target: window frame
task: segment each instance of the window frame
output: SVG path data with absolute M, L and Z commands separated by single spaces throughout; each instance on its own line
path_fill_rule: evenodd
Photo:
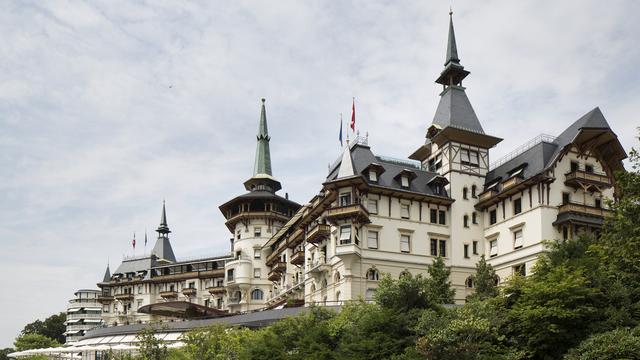
M 521 228 L 513 231 L 513 236 L 514 240 L 513 245 L 514 249 L 519 249 L 523 247 L 524 245 L 524 238 L 523 229 Z M 517 235 L 519 234 L 520 236 Z
M 441 225 L 446 225 L 446 211 L 444 210 L 438 210 L 438 223 Z
M 402 203 L 400 205 L 400 217 L 403 219 L 410 219 L 410 214 L 411 208 L 410 204 Z M 406 209 L 406 214 L 405 212 Z
M 522 213 L 522 198 L 518 198 L 513 200 L 513 214 L 516 215 Z
M 372 249 L 378 249 L 379 247 L 379 231 L 377 230 L 367 230 L 367 248 Z M 375 247 L 372 247 L 371 244 L 372 240 L 371 235 L 374 234 L 375 234 Z
M 409 234 L 400 234 L 400 252 L 405 253 L 411 253 L 411 235 Z M 406 242 L 406 248 L 408 249 L 404 250 L 403 247 L 403 246 Z M 404 239 L 406 239 L 406 241 L 405 243 Z
M 338 241 L 339 245 L 344 245 L 353 243 L 352 242 L 352 226 L 350 225 L 341 225 L 339 228 L 339 234 Z M 344 231 L 345 229 L 349 231 Z
M 490 258 L 495 257 L 498 255 L 498 243 L 497 239 L 494 239 L 489 241 L 489 256 Z
M 370 214 L 378 214 L 378 199 L 368 199 L 367 206 L 367 210 L 369 213 Z M 375 210 L 372 209 L 372 207 L 375 207 Z

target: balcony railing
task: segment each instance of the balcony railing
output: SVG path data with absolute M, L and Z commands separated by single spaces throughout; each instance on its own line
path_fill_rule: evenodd
M 281 278 L 281 274 L 280 272 L 270 271 L 268 275 L 268 280 L 273 281 L 279 281 Z
M 606 174 L 593 172 L 588 172 L 581 170 L 573 170 L 565 175 L 565 185 L 575 187 L 579 186 L 580 184 L 593 185 L 599 186 L 605 188 L 611 187 L 612 186 L 611 182 L 609 178 Z
M 479 202 L 482 202 L 487 200 L 497 195 L 497 191 L 495 190 L 491 190 L 483 192 L 479 196 Z
M 195 296 L 197 294 L 197 290 L 194 288 L 183 288 L 182 292 L 183 294 L 184 295 L 189 297 L 191 296 Z
M 161 293 L 160 291 L 160 296 L 165 299 L 173 298 L 177 298 L 178 296 L 178 295 L 177 291 L 162 291 Z
M 213 286 L 215 287 L 210 287 L 206 290 L 208 290 L 210 294 L 214 295 L 220 294 L 224 294 L 226 291 L 224 287 L 222 286 Z
M 286 262 L 280 261 L 273 265 L 272 270 L 274 272 L 285 272 L 286 270 Z
M 330 235 L 331 229 L 330 225 L 326 224 L 317 224 L 309 229 L 307 233 L 306 240 L 307 242 L 312 244 L 320 242 L 326 238 Z
M 327 218 L 331 220 L 335 220 L 349 218 L 355 218 L 362 222 L 369 222 L 369 212 L 360 204 L 352 204 L 350 205 L 342 206 L 330 208 L 327 213 Z
M 308 265 L 307 270 L 310 273 L 319 273 L 324 272 L 329 270 L 330 266 L 326 262 L 324 259 L 319 259 L 314 261 Z
M 125 293 L 121 294 L 117 294 L 114 296 L 116 300 L 123 301 L 129 301 L 133 300 L 134 296 L 133 294 L 129 293 Z
M 291 258 L 291 264 L 298 265 L 300 266 L 304 264 L 305 260 L 305 252 L 301 250 L 294 253 Z
M 522 182 L 522 178 L 518 176 L 514 176 L 504 181 L 502 184 L 503 189 L 507 189 L 512 187 Z
M 603 217 L 611 215 L 611 211 L 607 209 L 590 206 L 582 204 L 572 203 L 568 203 L 559 206 L 559 213 L 571 212 L 584 214 L 594 216 Z
M 106 304 L 111 303 L 114 299 L 114 297 L 109 295 L 109 296 L 104 295 L 100 295 L 99 297 L 98 295 L 97 301 L 101 303 L 102 304 Z

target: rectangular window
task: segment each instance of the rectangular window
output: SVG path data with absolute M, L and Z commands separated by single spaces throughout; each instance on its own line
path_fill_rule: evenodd
M 517 249 L 522 247 L 524 243 L 523 235 L 522 230 L 516 230 L 518 231 L 514 231 L 514 249 Z
M 430 242 L 430 252 L 431 256 L 437 256 L 438 254 L 437 245 L 438 247 L 438 241 L 435 239 L 431 239 Z
M 369 199 L 368 202 L 368 212 L 371 214 L 378 214 L 378 200 L 373 199 Z
M 446 240 L 439 240 L 439 256 L 444 257 L 448 256 L 447 255 L 446 250 Z
M 490 225 L 492 225 L 496 223 L 497 221 L 497 213 L 495 209 L 490 211 Z
M 370 170 L 369 173 L 369 177 L 370 181 L 375 182 L 377 182 L 378 181 L 377 174 L 374 170 Z
M 254 259 L 260 259 L 261 257 L 261 249 L 254 249 Z
M 585 165 L 585 172 L 589 173 L 593 173 L 594 171 L 594 169 L 592 165 L 587 165 L 589 164 Z
M 522 212 L 522 199 L 520 198 L 513 200 L 514 211 L 514 215 L 516 215 Z
M 373 249 L 378 249 L 378 239 L 379 233 L 376 231 L 368 231 L 367 242 L 367 244 L 368 248 Z
M 464 244 L 464 256 L 465 258 L 469 258 L 469 246 L 468 244 Z
M 479 166 L 479 153 L 476 151 L 465 149 L 461 149 L 461 162 L 462 164 L 476 167 Z
M 351 227 L 350 225 L 340 226 L 340 232 L 339 243 L 342 244 L 347 244 L 351 243 Z
M 233 281 L 234 279 L 234 269 L 228 269 L 227 272 L 227 281 Z
M 564 225 L 562 229 L 563 233 L 563 240 L 568 240 L 569 235 L 568 232 L 568 228 L 565 226 Z
M 410 205 L 408 204 L 401 204 L 401 218 L 405 219 L 409 219 L 410 215 Z
M 473 253 L 474 255 L 478 255 L 478 241 L 473 241 L 472 246 Z
M 400 238 L 400 248 L 401 252 L 405 252 L 406 253 L 410 252 L 410 236 L 408 235 L 404 235 L 403 233 Z
M 440 210 L 439 213 L 439 224 L 444 225 L 446 224 L 446 212 L 442 210 Z
M 255 227 L 254 230 L 254 237 L 261 237 L 261 228 L 259 227 Z
M 477 219 L 477 214 L 478 213 L 474 212 L 472 214 L 472 223 L 474 224 L 478 224 Z
M 188 288 L 195 288 L 195 282 L 189 282 L 188 284 Z
M 570 200 L 570 193 L 563 193 L 562 196 L 562 204 L 564 205 L 569 204 Z
M 498 253 L 497 240 L 493 240 L 491 241 L 490 242 L 490 254 L 489 252 L 490 257 L 493 257 L 498 255 Z
M 571 167 L 571 172 L 573 172 L 578 171 L 579 167 L 579 164 L 577 162 L 573 161 L 572 161 L 570 165 Z
M 437 224 L 437 210 L 435 209 L 430 209 L 430 222 L 435 224 L 436 222 Z
M 435 172 L 436 171 L 442 167 L 442 156 L 443 155 L 439 154 L 430 160 L 429 161 L 429 171 Z
M 467 228 L 469 227 L 468 220 L 469 220 L 468 215 L 464 215 L 463 220 L 463 225 L 466 229 Z
M 254 268 L 254 278 L 260 278 L 261 276 L 261 269 L 259 268 Z
M 513 271 L 514 275 L 526 276 L 526 268 L 525 264 L 520 264 L 513 267 Z
M 339 198 L 339 205 L 342 206 L 346 206 L 351 205 L 351 194 L 349 193 L 343 193 L 345 194 L 341 194 Z
M 601 199 L 595 199 L 595 207 L 597 208 L 601 208 Z
M 142 294 L 143 293 L 143 289 L 142 285 L 138 285 L 137 290 L 138 288 L 138 294 Z
M 407 176 L 401 176 L 401 186 L 406 188 L 409 187 L 409 180 Z

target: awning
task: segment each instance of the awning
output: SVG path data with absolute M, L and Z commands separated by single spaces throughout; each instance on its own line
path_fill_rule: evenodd
M 84 322 L 87 323 L 100 323 L 103 321 L 100 319 L 84 319 Z
M 71 320 L 68 320 L 67 319 L 66 324 L 71 324 L 76 323 L 81 321 L 81 319 L 75 319 Z
M 84 309 L 88 311 L 102 311 L 102 308 L 98 307 L 85 307 Z
M 174 301 L 172 302 L 162 302 L 143 306 L 137 310 L 140 313 L 158 315 L 191 319 L 195 318 L 216 317 L 225 316 L 229 315 L 227 311 L 220 310 L 213 308 L 185 301 Z
M 73 308 L 67 309 L 67 313 L 71 313 L 80 311 L 82 309 L 79 307 L 75 307 L 77 308 Z

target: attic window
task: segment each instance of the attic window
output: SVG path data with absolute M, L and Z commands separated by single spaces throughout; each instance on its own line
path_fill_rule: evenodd
M 513 170 L 509 173 L 509 177 L 519 176 L 522 177 L 522 174 L 524 169 L 525 168 L 521 167 L 519 169 Z
M 497 192 L 497 186 L 499 182 L 499 180 L 497 180 L 493 182 L 486 186 L 486 190 L 496 190 Z
M 375 170 L 371 169 L 369 171 L 369 177 L 370 181 L 377 182 L 378 180 L 377 172 Z
M 409 180 L 408 176 L 404 175 L 402 176 L 401 177 L 401 186 L 407 188 L 409 187 Z

